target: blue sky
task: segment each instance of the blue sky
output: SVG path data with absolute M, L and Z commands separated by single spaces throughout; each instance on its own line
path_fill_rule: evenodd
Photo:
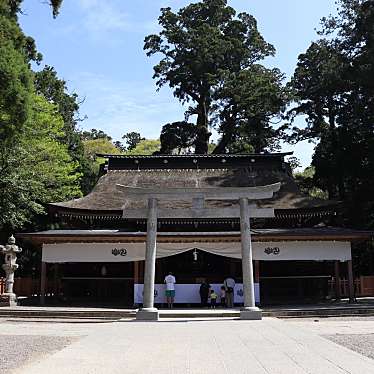
M 84 101 L 81 107 L 81 114 L 88 117 L 80 126 L 85 129 L 95 128 L 104 130 L 115 139 L 120 139 L 123 134 L 132 131 L 137 131 L 147 138 L 158 138 L 162 124 L 182 119 L 185 108 L 174 98 L 168 86 L 156 93 L 155 83 L 152 79 L 152 67 L 158 58 L 147 58 L 143 50 L 143 41 L 145 36 L 158 31 L 157 18 L 161 7 L 169 6 L 176 10 L 192 1 L 182 0 L 64 0 L 60 14 L 56 20 L 52 18 L 50 9 L 43 0 L 25 0 L 23 4 L 24 14 L 20 16 L 20 22 L 25 32 L 36 39 L 38 49 L 44 56 L 44 63 L 55 67 L 60 77 L 66 80 L 70 91 L 77 93 Z M 319 27 L 319 21 L 322 17 L 336 12 L 335 0 L 233 0 L 228 3 L 238 11 L 245 11 L 254 15 L 258 22 L 258 26 L 265 39 L 276 47 L 277 51 L 276 57 L 266 60 L 267 65 L 280 68 L 289 78 L 294 70 L 298 55 L 306 50 L 312 40 L 317 38 L 315 29 Z M 284 145 L 283 151 L 293 150 L 305 167 L 310 163 L 313 146 L 307 143 L 301 143 L 295 146 Z

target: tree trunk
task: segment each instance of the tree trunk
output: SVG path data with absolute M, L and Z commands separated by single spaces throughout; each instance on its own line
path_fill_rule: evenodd
M 225 153 L 227 148 L 230 144 L 232 141 L 233 135 L 234 121 L 230 121 L 233 123 L 229 123 L 227 124 L 229 125 L 224 127 L 222 136 L 218 143 L 213 152 L 213 154 L 220 154 Z
M 235 129 L 235 116 L 229 114 L 231 113 L 227 112 L 224 115 L 223 125 L 221 125 L 222 136 L 212 153 L 215 154 L 220 154 L 225 153 L 227 148 L 230 144 L 232 142 Z
M 208 129 L 208 112 L 205 98 L 199 102 L 198 106 L 197 129 L 197 134 L 195 142 L 195 154 L 208 154 L 208 149 L 209 139 L 211 135 Z
M 221 138 L 218 143 L 214 149 L 212 153 L 215 154 L 221 154 L 225 153 L 227 145 L 230 143 L 231 138 L 231 134 L 225 133 L 224 132 Z

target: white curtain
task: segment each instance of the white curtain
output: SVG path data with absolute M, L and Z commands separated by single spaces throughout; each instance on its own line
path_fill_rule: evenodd
M 145 259 L 145 243 L 61 243 L 57 244 L 43 244 L 42 261 L 52 263 L 79 262 L 121 262 L 140 261 Z M 253 242 L 253 260 L 273 261 L 278 260 L 313 260 L 317 261 L 330 260 L 335 260 L 346 261 L 351 259 L 351 249 L 350 242 L 324 241 L 289 241 L 285 242 Z M 210 243 L 157 243 L 157 258 L 161 258 L 176 255 L 196 248 L 217 255 L 240 259 L 241 257 L 241 242 L 214 242 Z

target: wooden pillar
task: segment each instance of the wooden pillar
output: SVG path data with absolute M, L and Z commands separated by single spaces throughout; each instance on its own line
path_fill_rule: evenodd
M 54 278 L 54 282 L 53 286 L 54 290 L 54 298 L 58 298 L 59 292 L 58 275 L 58 271 L 59 265 L 60 264 L 56 263 L 54 265 L 54 272 L 53 274 Z
M 255 283 L 259 283 L 260 281 L 260 262 L 259 260 L 255 260 L 254 263 L 254 281 Z
M 134 261 L 134 284 L 138 284 L 140 283 L 139 280 L 140 276 L 139 278 L 140 268 L 139 270 L 140 266 L 139 261 Z
M 350 261 L 347 261 L 348 278 L 349 294 L 349 302 L 352 303 L 355 301 L 354 290 L 354 281 L 352 265 L 352 260 L 348 260 Z
M 139 264 L 139 283 L 143 284 L 144 282 L 144 261 L 140 261 Z
M 340 276 L 340 262 L 339 260 L 335 260 L 334 263 L 334 269 L 335 287 L 335 292 L 336 298 L 338 301 L 341 297 L 341 293 Z
M 47 266 L 46 262 L 41 261 L 41 270 L 40 289 L 40 305 L 45 305 L 45 301 L 46 285 L 46 276 Z

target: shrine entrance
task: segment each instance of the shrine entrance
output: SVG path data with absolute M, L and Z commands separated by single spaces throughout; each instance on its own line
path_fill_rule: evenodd
M 239 281 L 242 277 L 241 270 L 241 263 L 240 259 L 230 258 L 221 256 L 197 249 L 194 249 L 177 255 L 159 259 L 156 260 L 156 272 L 155 283 L 163 283 L 165 275 L 167 275 L 169 271 L 176 275 L 178 283 L 200 283 L 204 277 L 210 283 L 222 283 L 225 278 L 230 275 Z

